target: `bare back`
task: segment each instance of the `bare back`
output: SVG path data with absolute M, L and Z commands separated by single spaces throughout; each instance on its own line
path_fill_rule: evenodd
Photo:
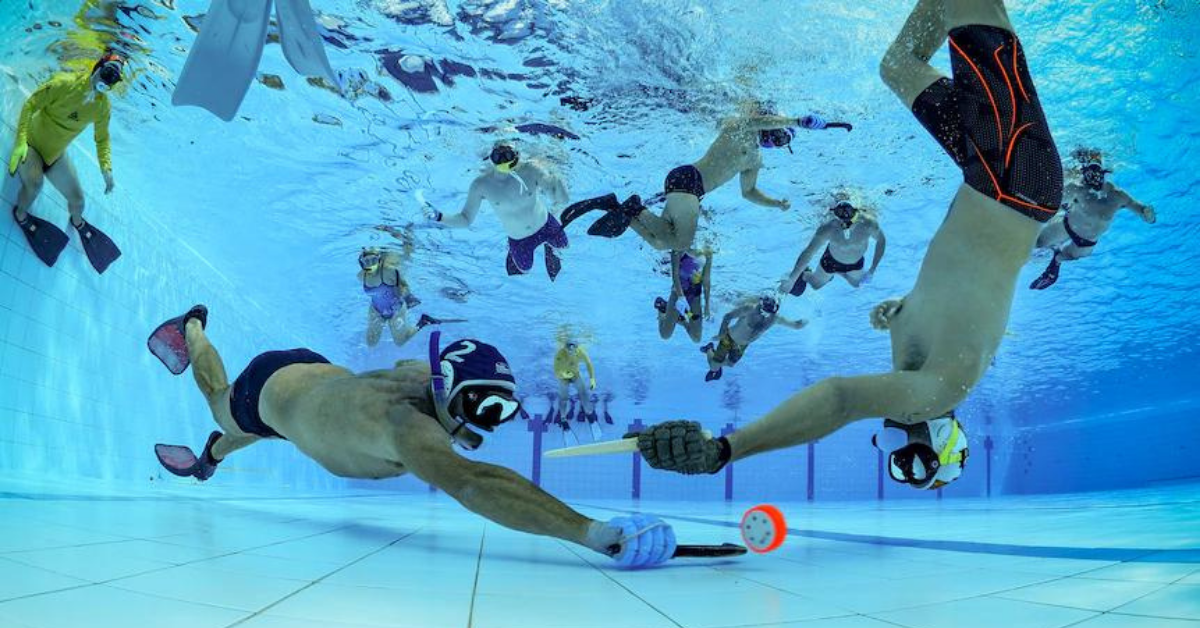
M 428 365 L 412 361 L 399 363 L 394 370 L 369 372 L 357 375 L 344 368 L 327 364 L 299 364 L 286 367 L 273 374 L 263 389 L 259 407 L 264 422 L 281 434 L 307 455 L 333 474 L 341 477 L 375 479 L 399 476 L 406 472 L 389 441 L 397 431 L 392 421 L 403 420 L 426 423 L 431 428 L 442 431 L 432 415 L 434 411 L 428 395 L 429 373 Z M 404 406 L 412 411 L 399 413 L 393 411 Z
M 735 121 L 728 121 L 722 125 L 720 132 L 703 157 L 694 164 L 701 174 L 704 182 L 706 193 L 715 190 L 743 172 L 756 171 L 762 167 L 762 159 L 758 143 L 757 132 Z

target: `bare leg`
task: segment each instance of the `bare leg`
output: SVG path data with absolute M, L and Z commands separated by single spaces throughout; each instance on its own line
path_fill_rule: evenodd
M 372 306 L 368 306 L 368 318 L 366 340 L 368 346 L 372 347 L 376 346 L 381 336 L 384 320 Z
M 979 25 L 994 26 L 1015 33 L 1014 29 L 1008 16 L 1003 0 L 945 0 L 945 25 L 947 32 L 957 27 L 969 25 Z
M 418 333 L 418 329 L 407 324 L 407 308 L 401 307 L 392 318 L 388 319 L 387 321 L 394 343 L 398 346 L 404 345 L 414 336 Z
M 816 271 L 806 271 L 805 276 L 805 280 L 813 289 L 818 290 L 822 288 L 832 280 L 833 276 L 831 275 L 818 265 Z
M 862 269 L 841 274 L 842 278 L 853 287 L 858 288 L 861 284 L 864 273 Z
M 1037 248 L 1056 248 L 1060 245 L 1069 241 L 1069 236 L 1066 231 L 1065 224 L 1065 214 L 1059 214 L 1046 223 L 1038 237 L 1036 245 Z
M 216 461 L 222 460 L 226 455 L 260 440 L 259 437 L 245 433 L 240 429 L 229 410 L 229 399 L 230 389 L 225 368 L 218 353 L 208 339 L 199 320 L 193 318 L 188 321 L 186 328 L 186 338 L 194 378 L 199 389 L 205 396 L 215 421 L 224 433 L 212 446 L 212 454 Z
M 667 300 L 665 312 L 658 312 L 658 318 L 660 337 L 665 340 L 672 336 L 677 325 L 679 317 L 677 307 L 677 303 L 680 296 L 679 291 L 673 290 Z
M 570 381 L 559 379 L 558 415 L 561 417 L 564 416 L 567 408 L 569 395 L 569 388 Z
M 582 376 L 578 376 L 574 381 L 579 398 L 581 407 L 584 413 L 590 415 L 592 411 L 592 405 L 588 389 L 588 385 L 583 380 Z
M 17 209 L 17 219 L 22 221 L 26 219 L 29 210 L 33 203 L 39 195 L 44 183 L 44 163 L 37 151 L 30 147 L 25 161 L 18 169 L 18 174 L 21 180 L 21 185 L 18 196 Z
M 76 226 L 82 225 L 82 216 L 84 209 L 84 195 L 75 169 L 68 155 L 65 152 L 53 166 L 45 172 L 45 178 L 63 195 L 67 202 L 72 224 Z
M 703 306 L 700 299 L 694 299 L 688 303 L 691 312 L 695 315 L 688 321 L 680 324 L 686 329 L 689 336 L 694 342 L 698 343 L 701 341 L 703 332 Z
M 940 71 L 929 65 L 929 61 L 946 40 L 948 31 L 945 20 L 946 2 L 954 0 L 919 0 L 896 38 L 887 51 L 880 65 L 880 73 L 883 80 L 910 111 L 916 98 L 932 84 L 945 77 Z
M 634 218 L 631 225 L 638 234 L 655 249 L 685 251 L 691 249 L 699 220 L 699 201 L 695 196 L 679 193 L 667 194 L 666 206 L 661 217 L 644 210 Z

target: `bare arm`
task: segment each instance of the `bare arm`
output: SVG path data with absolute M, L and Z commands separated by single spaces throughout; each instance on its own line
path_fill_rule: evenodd
M 569 200 L 569 195 L 564 181 L 558 174 L 548 170 L 539 164 L 533 166 L 536 173 L 539 189 L 544 190 L 553 204 L 558 205 L 565 205 Z
M 745 130 L 756 131 L 761 131 L 800 126 L 798 118 L 779 115 L 757 115 L 735 119 L 731 124 Z
M 796 330 L 803 329 L 808 323 L 805 319 L 799 319 L 794 321 L 778 315 L 775 320 L 775 324 L 781 325 Z
M 830 230 L 826 225 L 822 225 L 814 235 L 808 246 L 799 255 L 787 282 L 789 286 L 799 280 L 800 276 L 812 261 L 818 251 L 822 250 L 827 245 L 830 235 Z
M 586 546 L 585 541 L 591 520 L 572 509 L 510 469 L 466 459 L 453 450 L 446 436 L 434 419 L 408 410 L 396 409 L 391 418 L 402 425 L 396 446 L 402 465 L 418 477 L 444 491 L 469 510 L 506 527 L 529 533 L 550 536 Z
M 482 202 L 484 198 L 478 178 L 470 186 L 467 198 L 460 213 L 451 215 L 441 215 L 438 221 L 452 228 L 465 228 L 470 226 L 476 218 Z
M 751 311 L 751 307 L 743 305 L 735 308 L 727 313 L 722 320 L 719 332 L 722 335 L 727 332 L 729 326 L 734 320 L 739 318 Z
M 884 374 L 850 377 L 836 377 L 823 380 L 799 392 L 763 417 L 728 437 L 734 460 L 814 441 L 830 434 L 852 422 L 866 418 L 885 417 L 904 423 L 911 423 L 939 416 L 953 408 L 963 395 L 962 389 L 951 385 L 938 373 L 927 371 L 902 371 Z
M 874 256 L 868 273 L 874 274 L 885 253 L 886 247 L 886 236 L 878 224 L 875 224 L 873 235 L 875 239 L 875 243 Z
M 714 259 L 712 251 L 706 251 L 707 258 L 703 274 L 704 315 L 706 319 L 711 317 L 711 272 Z
M 787 200 L 777 200 L 770 197 L 757 188 L 757 183 L 759 168 L 754 169 L 743 171 L 740 175 L 741 190 L 743 198 L 755 204 L 762 206 L 786 209 L 791 206 Z
M 583 348 L 579 347 L 580 355 L 584 361 L 588 371 L 589 378 L 594 388 L 595 378 L 593 365 L 589 356 Z
M 1125 208 L 1141 217 L 1146 222 L 1152 224 L 1156 222 L 1156 214 L 1153 208 L 1136 200 L 1123 190 L 1118 188 L 1122 204 Z

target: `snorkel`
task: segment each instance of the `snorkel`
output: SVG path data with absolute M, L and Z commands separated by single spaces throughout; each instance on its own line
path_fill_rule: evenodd
M 382 257 L 379 252 L 364 248 L 360 254 L 358 262 L 361 268 L 366 275 L 372 275 L 376 273 L 381 264 Z
M 759 146 L 762 148 L 787 148 L 791 154 L 790 144 L 795 135 L 795 131 L 792 127 L 763 130 L 759 131 Z M 779 115 L 774 106 L 768 103 L 759 103 L 757 107 L 757 114 L 761 116 L 772 116 Z
M 857 220 L 859 213 L 858 209 L 850 202 L 846 200 L 841 200 L 830 210 L 841 222 L 843 229 L 850 229 Z
M 440 331 L 435 331 L 430 334 L 429 347 L 431 378 L 431 392 L 436 418 L 441 426 L 447 431 L 453 442 L 470 451 L 476 450 L 483 443 L 483 437 L 477 433 L 469 429 L 467 421 L 451 416 L 445 383 L 445 375 L 443 371 L 440 356 Z
M 519 155 L 513 147 L 507 144 L 497 144 L 492 150 L 488 158 L 493 163 L 496 170 L 502 174 L 511 174 L 513 170 L 519 163 Z
M 110 51 L 105 53 L 96 63 L 93 67 L 91 75 L 91 82 L 94 89 L 98 92 L 103 94 L 108 92 L 118 83 L 122 80 L 122 73 L 125 61 L 120 55 Z

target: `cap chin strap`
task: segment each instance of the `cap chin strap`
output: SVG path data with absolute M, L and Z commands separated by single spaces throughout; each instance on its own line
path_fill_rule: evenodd
M 441 366 L 439 345 L 440 341 L 440 331 L 431 332 L 429 344 L 431 376 L 431 390 L 435 412 L 435 418 L 455 443 L 468 450 L 475 450 L 483 443 L 483 437 L 477 433 L 469 429 L 466 421 L 452 416 L 449 410 L 449 401 L 446 397 L 445 377 L 442 372 Z

